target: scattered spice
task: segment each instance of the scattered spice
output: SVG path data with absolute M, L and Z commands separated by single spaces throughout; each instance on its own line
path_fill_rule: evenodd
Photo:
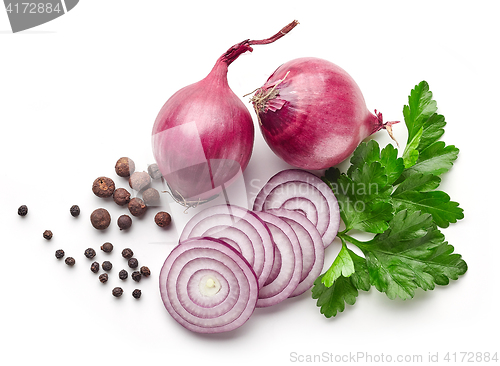
M 65 254 L 64 250 L 60 249 L 58 250 L 56 250 L 55 255 L 55 256 L 57 259 L 61 259 L 63 258 Z
M 156 163 L 148 166 L 148 173 L 152 179 L 158 179 L 162 177 L 162 175 L 157 164 Z
M 115 171 L 118 176 L 123 177 L 128 177 L 135 172 L 135 164 L 133 160 L 127 157 L 120 157 L 122 158 L 118 159 L 115 165 Z
M 23 217 L 27 215 L 28 211 L 28 209 L 26 205 L 21 205 L 18 209 L 18 214 L 19 216 L 23 216 Z
M 133 189 L 137 191 L 141 191 L 149 186 L 151 182 L 151 178 L 148 173 L 143 171 L 144 172 L 135 172 L 130 176 L 129 181 L 129 186 Z
M 127 271 L 123 269 L 123 271 L 122 269 L 119 273 L 119 278 L 122 280 L 124 280 L 128 278 L 128 273 Z
M 89 258 L 90 259 L 94 258 L 96 254 L 95 250 L 92 248 L 87 248 L 84 253 L 85 257 Z
M 142 197 L 143 201 L 145 202 L 146 206 L 152 206 L 159 205 L 160 201 L 160 196 L 159 191 L 152 187 L 150 187 L 143 192 Z
M 121 206 L 127 205 L 129 202 L 131 197 L 131 193 L 127 190 L 124 188 L 119 188 L 114 191 L 113 195 L 113 199 L 115 203 Z
M 106 177 L 98 177 L 93 183 L 92 190 L 95 195 L 101 198 L 104 198 L 111 197 L 115 189 L 115 185 L 114 181 L 110 178 Z
M 127 259 L 132 258 L 134 253 L 133 252 L 130 248 L 124 248 L 122 252 L 122 256 Z
M 71 206 L 70 210 L 70 214 L 74 217 L 78 217 L 80 214 L 80 209 L 78 205 L 74 205 L 72 206 Z
M 90 267 L 91 271 L 94 273 L 95 273 L 99 272 L 99 268 L 100 266 L 98 262 L 93 262 Z
M 117 224 L 120 229 L 121 230 L 125 230 L 129 229 L 132 225 L 132 220 L 130 217 L 130 216 L 124 214 L 119 217 L 117 221 Z
M 128 261 L 128 266 L 131 268 L 137 268 L 138 266 L 138 260 L 135 258 L 130 258 Z
M 65 263 L 70 266 L 73 266 L 75 263 L 75 259 L 72 257 L 68 257 L 65 259 Z
M 134 271 L 131 276 L 134 281 L 139 282 L 141 280 L 142 276 L 140 272 L 138 271 Z
M 108 271 L 110 271 L 112 268 L 112 263 L 108 261 L 104 261 L 102 264 L 102 266 L 103 270 Z
M 106 283 L 108 280 L 108 274 L 106 273 L 104 273 L 100 275 L 99 278 L 100 282 L 102 283 Z
M 168 227 L 171 223 L 171 216 L 167 212 L 161 211 L 156 214 L 154 219 L 156 224 L 160 227 Z
M 139 299 L 140 298 L 142 294 L 141 290 L 137 289 L 136 289 L 132 292 L 132 296 L 136 299 Z
M 103 230 L 107 228 L 110 224 L 111 220 L 111 217 L 109 213 L 106 209 L 102 208 L 99 208 L 95 210 L 91 213 L 90 219 L 93 226 L 93 227 L 99 230 Z
M 120 297 L 123 293 L 123 289 L 120 287 L 116 287 L 114 288 L 113 288 L 112 292 L 113 296 L 118 297 Z
M 103 251 L 107 253 L 110 253 L 113 249 L 113 245 L 111 243 L 107 242 L 105 243 L 99 248 Z
M 43 238 L 47 239 L 45 240 L 49 240 L 53 237 L 53 233 L 49 230 L 45 230 L 43 234 Z
M 140 268 L 140 272 L 142 275 L 147 277 L 150 276 L 151 273 L 149 268 L 145 266 L 143 266 Z
M 146 211 L 147 207 L 142 199 L 135 197 L 136 198 L 132 198 L 128 204 L 128 208 L 130 212 L 133 216 L 139 217 L 143 215 Z

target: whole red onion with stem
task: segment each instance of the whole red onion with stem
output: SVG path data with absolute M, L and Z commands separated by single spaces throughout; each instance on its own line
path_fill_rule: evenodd
M 364 98 L 357 84 L 348 73 L 338 66 L 326 60 L 311 57 L 292 60 L 280 66 L 269 78 L 262 88 L 258 89 L 251 100 L 259 119 L 261 131 L 267 143 L 274 152 L 287 163 L 303 169 L 318 170 L 334 166 L 349 157 L 362 140 L 382 129 L 386 129 L 393 138 L 391 125 L 398 122 L 383 122 L 381 113 L 372 114 L 367 109 Z
M 286 34 L 299 23 L 294 21 L 270 38 L 262 40 L 246 40 L 231 47 L 218 59 L 210 73 L 202 80 L 179 90 L 164 104 L 155 121 L 152 133 L 152 141 L 154 157 L 162 174 L 169 186 L 172 194 L 180 203 L 188 206 L 200 203 L 219 193 L 222 185 L 229 185 L 246 167 L 251 157 L 254 140 L 254 127 L 251 115 L 246 107 L 230 88 L 227 79 L 228 66 L 242 54 L 253 50 L 251 46 L 272 43 Z

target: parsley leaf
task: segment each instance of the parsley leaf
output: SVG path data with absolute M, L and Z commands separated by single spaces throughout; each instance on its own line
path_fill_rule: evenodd
M 436 284 L 447 285 L 450 279 L 455 280 L 467 271 L 467 266 L 459 254 L 452 253 L 455 249 L 444 240 L 444 235 L 436 228 L 431 215 L 418 212 L 410 213 L 406 211 L 399 211 L 389 223 L 390 228 L 382 234 L 378 234 L 371 240 L 362 244 L 358 245 L 365 255 L 370 275 L 370 281 L 380 292 L 385 292 L 390 299 L 398 297 L 404 300 L 414 297 L 415 288 L 421 288 L 425 290 L 433 290 Z
M 444 192 L 437 189 L 441 182 L 440 176 L 451 168 L 459 153 L 459 149 L 440 140 L 446 124 L 444 117 L 437 113 L 437 104 L 433 99 L 427 83 L 423 80 L 411 92 L 403 111 L 408 134 L 407 144 L 401 156 L 396 148 L 389 144 L 381 150 L 376 141 L 362 142 L 354 152 L 350 160 L 350 166 L 344 174 L 337 168 L 328 168 L 322 178 L 331 188 L 338 199 L 341 217 L 346 227 L 337 234 L 342 243 L 342 248 L 330 268 L 316 280 L 311 292 L 322 312 L 327 318 L 345 310 L 345 304 L 354 304 L 359 290 L 368 291 L 372 285 L 391 298 L 409 299 L 413 297 L 416 289 L 431 290 L 437 285 L 446 285 L 466 272 L 467 266 L 459 254 L 454 253 L 454 248 L 446 242 L 438 227 L 445 228 L 463 218 L 463 209 Z M 360 241 L 348 234 L 352 229 L 375 234 L 370 241 Z M 347 243 L 353 244 L 361 250 L 364 257 L 358 255 L 347 248 Z

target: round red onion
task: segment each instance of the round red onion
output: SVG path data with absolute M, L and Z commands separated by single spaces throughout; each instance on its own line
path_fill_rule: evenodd
M 321 236 L 325 247 L 329 246 L 336 236 L 340 225 L 340 212 L 337 200 L 332 190 L 326 183 L 312 173 L 297 169 L 288 169 L 280 172 L 271 177 L 258 194 L 254 202 L 253 209 L 259 211 L 280 208 L 297 211 L 309 219 L 317 228 Z
M 193 237 L 213 237 L 222 240 L 240 252 L 252 267 L 258 278 L 259 287 L 263 286 L 269 276 L 274 260 L 274 245 L 271 236 L 267 227 L 262 220 L 249 210 L 235 205 L 217 205 L 203 210 L 192 217 L 185 226 L 180 236 L 181 242 Z
M 227 79 L 228 66 L 243 53 L 252 50 L 252 45 L 271 43 L 280 38 L 296 26 L 299 23 L 295 21 L 284 27 L 280 32 L 266 40 L 246 40 L 232 47 L 218 59 L 210 73 L 202 80 L 179 90 L 164 104 L 155 121 L 152 133 L 152 141 L 154 157 L 162 174 L 169 186 L 173 196 L 183 204 L 198 203 L 209 198 L 220 191 L 222 184 L 230 184 L 246 167 L 251 156 L 254 139 L 254 128 L 251 116 L 247 108 L 229 87 Z
M 303 263 L 301 247 L 297 236 L 291 226 L 282 219 L 272 214 L 262 211 L 256 213 L 267 225 L 271 233 L 275 246 L 275 250 L 276 254 L 274 259 L 275 265 L 272 277 L 272 281 L 268 281 L 259 291 L 257 307 L 267 307 L 279 303 L 292 295 L 301 280 Z
M 312 287 L 316 278 L 320 275 L 324 265 L 325 248 L 323 244 L 322 238 L 315 225 L 303 215 L 295 211 L 281 208 L 265 211 L 279 217 L 289 224 L 296 234 L 301 247 L 302 257 L 302 273 L 299 284 L 289 297 L 297 296 L 303 293 Z
M 244 324 L 255 310 L 259 289 L 256 276 L 247 261 L 236 251 L 221 240 L 210 238 L 196 238 L 185 241 L 174 248 L 167 258 L 160 272 L 160 291 L 163 302 L 167 310 L 176 321 L 189 330 L 200 333 L 219 333 L 233 330 Z
M 252 99 L 253 105 L 259 119 L 261 131 L 268 145 L 283 160 L 296 167 L 313 170 L 323 169 L 336 165 L 349 157 L 362 140 L 383 128 L 387 129 L 392 137 L 391 126 L 394 122 L 383 123 L 381 113 L 372 114 L 367 109 L 364 98 L 358 86 L 348 73 L 338 66 L 328 61 L 316 58 L 299 58 L 281 65 L 269 78 L 262 88 L 257 91 Z

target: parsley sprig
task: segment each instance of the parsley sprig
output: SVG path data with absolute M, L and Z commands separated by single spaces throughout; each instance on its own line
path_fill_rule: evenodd
M 441 182 L 440 176 L 451 168 L 459 153 L 459 149 L 440 140 L 446 124 L 444 117 L 437 113 L 437 105 L 426 81 L 422 81 L 413 89 L 403 110 L 404 119 L 408 132 L 408 141 L 400 158 L 397 149 L 390 144 L 381 149 L 375 140 L 361 143 L 351 157 L 351 164 L 346 173 L 341 173 L 338 168 L 329 168 L 322 178 L 334 192 L 339 202 L 341 218 L 346 227 L 337 234 L 343 244 L 340 251 L 330 268 L 316 280 L 312 290 L 312 297 L 317 300 L 321 313 L 329 318 L 345 310 L 345 304 L 354 305 L 359 290 L 368 291 L 372 286 L 392 299 L 399 298 L 404 300 L 413 298 L 416 289 L 431 290 L 437 285 L 446 285 L 467 271 L 467 264 L 446 240 L 439 228 L 445 228 L 463 218 L 463 212 L 458 203 L 451 200 L 448 194 L 438 189 Z M 371 240 L 361 241 L 350 235 L 351 230 L 375 234 Z M 362 257 L 347 247 L 349 242 L 362 252 Z

